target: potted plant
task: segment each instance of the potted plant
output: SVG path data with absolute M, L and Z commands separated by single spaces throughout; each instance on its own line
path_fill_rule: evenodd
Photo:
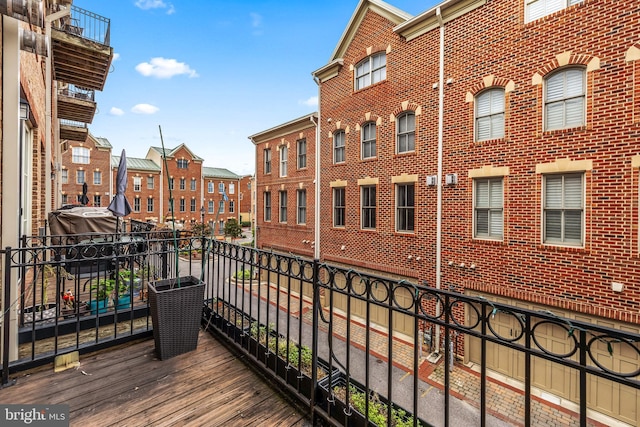
M 24 324 L 38 322 L 49 323 L 54 321 L 57 314 L 57 307 L 55 303 L 52 304 L 48 303 L 48 287 L 51 279 L 56 277 L 56 273 L 54 267 L 50 265 L 42 265 L 40 269 L 42 276 L 42 303 L 23 308 Z M 33 290 L 38 282 L 37 273 L 33 279 Z
M 122 311 L 128 309 L 131 305 L 131 288 L 130 284 L 134 282 L 135 279 L 131 276 L 131 270 L 123 270 L 118 274 L 118 279 L 114 285 L 114 290 L 113 288 L 112 295 L 113 299 L 116 310 Z
M 92 315 L 104 313 L 108 310 L 110 297 L 112 294 L 115 287 L 115 279 L 109 278 L 103 278 L 92 284 L 90 290 L 93 297 L 88 304 L 90 311 Z
M 161 361 L 196 349 L 197 345 L 200 325 L 203 316 L 204 304 L 204 281 L 192 276 L 178 277 L 150 282 L 148 286 L 148 293 L 149 303 L 153 325 L 153 332 L 156 352 Z M 179 248 L 177 234 L 174 223 L 172 230 L 175 259 L 174 271 L 178 274 L 179 270 Z M 171 189 L 169 173 L 167 177 L 169 188 L 169 206 L 172 217 L 174 217 L 174 201 Z M 169 170 L 161 130 L 160 133 L 165 170 Z M 201 275 L 205 272 L 203 267 Z

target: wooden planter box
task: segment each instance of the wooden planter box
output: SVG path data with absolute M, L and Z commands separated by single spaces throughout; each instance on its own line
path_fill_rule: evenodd
M 156 351 L 160 359 L 164 360 L 196 349 L 204 305 L 204 282 L 192 276 L 180 277 L 180 287 L 177 286 L 178 279 L 168 279 L 149 283 L 149 301 L 153 324 L 153 331 Z

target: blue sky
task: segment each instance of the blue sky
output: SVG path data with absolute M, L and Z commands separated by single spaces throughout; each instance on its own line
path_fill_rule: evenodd
M 317 110 L 317 88 L 310 73 L 326 65 L 357 5 L 359 0 L 290 1 L 284 0 L 117 0 L 107 1 L 75 0 L 74 5 L 111 19 L 111 42 L 115 56 L 104 90 L 96 95 L 98 112 L 89 128 L 93 135 L 108 138 L 117 156 L 124 147 L 129 157 L 144 157 L 150 145 L 160 146 L 160 125 L 166 147 L 172 148 L 183 142 L 197 155 L 205 159 L 205 166 L 226 168 L 240 175 L 253 174 L 255 167 L 254 146 L 247 137 Z M 414 16 L 438 4 L 437 0 L 390 0 L 390 4 Z

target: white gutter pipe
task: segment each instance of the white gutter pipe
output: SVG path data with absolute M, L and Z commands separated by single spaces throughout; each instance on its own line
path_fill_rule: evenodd
M 444 110 L 444 42 L 445 30 L 440 7 L 436 8 L 436 14 L 439 24 L 440 33 L 439 56 L 439 75 L 438 88 L 439 92 L 438 111 L 438 138 L 437 193 L 437 223 L 436 246 L 436 289 L 441 289 L 442 240 L 442 189 L 443 167 L 443 132 Z M 436 327 L 435 334 L 435 353 L 439 353 L 440 347 L 440 327 Z M 442 309 L 439 299 L 436 308 L 436 317 L 439 317 Z
M 315 184 L 314 195 L 315 199 L 314 216 L 314 258 L 319 260 L 321 252 L 320 249 L 320 193 L 321 189 L 320 180 L 320 168 L 321 164 L 320 159 L 321 115 L 321 109 L 320 105 L 321 95 L 321 84 L 319 78 L 316 76 L 312 76 L 318 87 L 318 117 L 316 129 L 315 154 L 315 178 L 314 182 Z

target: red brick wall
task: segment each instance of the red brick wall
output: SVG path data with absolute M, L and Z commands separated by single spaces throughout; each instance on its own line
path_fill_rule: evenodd
M 62 152 L 62 168 L 68 170 L 68 184 L 62 184 L 62 192 L 67 195 L 67 204 L 78 204 L 77 200 L 77 196 L 82 194 L 82 184 L 77 183 L 76 175 L 78 170 L 84 170 L 88 189 L 89 206 L 94 206 L 94 195 L 101 195 L 101 206 L 106 208 L 111 200 L 110 185 L 111 163 L 111 149 L 106 149 L 101 147 L 97 147 L 93 139 L 89 135 L 84 142 L 78 141 L 70 141 L 65 145 L 69 148 Z M 77 164 L 72 162 L 72 157 L 73 147 L 87 147 L 90 151 L 90 164 Z M 101 171 L 101 184 L 98 185 L 94 184 L 94 171 Z M 55 210 L 61 206 L 54 206 Z
M 127 196 L 132 208 L 132 212 L 127 218 L 135 219 L 141 221 L 149 221 L 160 222 L 160 211 L 162 207 L 163 200 L 161 197 L 161 185 L 166 187 L 166 183 L 162 182 L 162 178 L 159 171 L 152 172 L 148 170 L 137 170 L 128 168 L 128 177 Z M 140 191 L 135 191 L 134 180 L 137 177 L 141 178 L 141 182 Z M 148 211 L 148 199 L 153 198 L 153 211 Z M 113 183 L 115 192 L 117 168 L 113 170 Z M 148 188 L 148 177 L 153 177 L 153 189 Z M 135 199 L 139 199 L 139 204 L 140 208 L 139 213 L 135 211 Z
M 200 221 L 201 194 L 202 176 L 202 161 L 194 159 L 190 152 L 183 146 L 178 152 L 174 153 L 173 158 L 167 158 L 168 176 L 174 178 L 174 186 L 172 192 L 174 200 L 175 219 L 189 223 L 192 220 Z M 165 187 L 165 195 L 163 203 L 165 204 L 164 211 L 165 218 L 171 216 L 169 204 L 169 194 L 166 174 L 162 185 Z M 187 169 L 178 169 L 178 159 L 185 159 L 189 161 Z M 192 197 L 196 200 L 196 210 L 193 212 L 190 210 Z M 196 179 L 196 191 L 191 191 L 191 179 Z M 185 212 L 180 212 L 180 200 L 185 200 Z M 180 179 L 185 178 L 185 190 L 180 190 Z M 165 166 L 163 162 L 162 167 L 164 171 Z
M 445 78 L 453 81 L 445 86 L 443 174 L 458 173 L 458 185 L 443 187 L 442 285 L 462 290 L 472 289 L 638 323 L 640 260 L 638 250 L 638 170 L 632 170 L 631 157 L 638 154 L 638 122 L 632 118 L 639 84 L 634 62 L 625 62 L 625 53 L 640 37 L 634 1 L 587 0 L 579 5 L 525 25 L 523 1 L 517 0 L 493 1 L 445 25 Z M 394 24 L 369 11 L 343 57 L 345 63 L 338 76 L 321 84 L 322 207 L 322 255 L 326 259 L 408 276 L 435 286 L 436 206 L 436 187 L 426 187 L 426 177 L 437 173 L 438 89 L 432 86 L 438 81 L 439 30 L 434 30 L 407 42 L 392 31 Z M 542 245 L 541 241 L 541 175 L 536 174 L 536 165 L 567 158 L 573 161 L 592 160 L 593 170 L 586 173 L 586 239 L 584 249 Z M 542 86 L 531 84 L 535 74 L 544 75 L 560 66 L 555 56 L 571 51 L 569 64 L 585 64 L 598 57 L 600 68 L 587 73 L 587 124 L 583 127 L 551 132 L 542 131 Z M 510 168 L 505 181 L 505 226 L 503 242 L 478 241 L 472 237 L 472 180 L 467 178 L 469 171 L 487 166 Z M 494 84 L 503 85 L 512 80 L 515 89 L 506 96 L 505 139 L 473 143 L 473 103 L 466 102 L 466 93 L 476 94 L 489 74 L 495 76 Z M 416 185 L 416 224 L 414 236 L 394 233 L 394 197 L 391 177 L 406 173 L 420 176 Z M 421 114 L 416 117 L 416 154 L 394 155 L 395 125 L 389 118 L 405 101 L 421 106 Z M 387 80 L 354 93 L 350 67 L 366 57 L 369 46 L 374 52 L 387 45 Z M 361 231 L 359 219 L 360 198 L 357 180 L 366 177 L 379 177 L 377 193 L 378 221 L 376 231 Z M 363 122 L 366 112 L 383 120 L 378 129 L 377 160 L 360 161 L 360 137 L 355 126 Z M 330 181 L 346 180 L 347 217 L 345 229 L 332 228 Z M 338 126 L 349 131 L 346 137 L 346 164 L 332 165 L 332 141 L 329 134 Z M 625 284 L 623 293 L 611 292 L 611 281 Z M 262 150 L 258 147 L 258 178 L 260 174 Z
M 315 126 L 256 144 L 256 155 L 257 163 L 256 178 L 257 203 L 256 222 L 257 226 L 256 237 L 258 248 L 272 248 L 279 251 L 292 252 L 307 256 L 313 256 L 315 196 L 314 186 L 315 166 L 314 162 L 316 128 Z M 298 189 L 306 189 L 306 224 L 297 224 L 297 193 Z M 306 168 L 297 169 L 297 140 L 306 139 L 307 161 Z M 288 146 L 287 177 L 279 177 L 280 153 L 277 148 L 284 145 Z M 287 191 L 287 223 L 279 222 L 279 191 Z M 265 221 L 264 214 L 264 194 L 267 190 L 271 193 L 271 221 Z M 264 165 L 264 151 L 267 147 L 271 150 L 271 174 L 265 174 Z

